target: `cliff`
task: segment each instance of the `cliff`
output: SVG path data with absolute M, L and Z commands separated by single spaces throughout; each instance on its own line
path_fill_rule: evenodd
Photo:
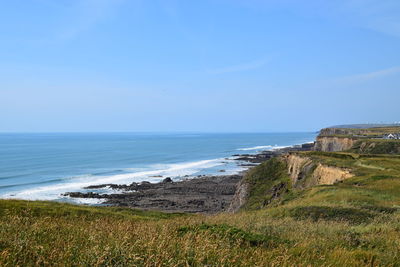
M 335 152 L 348 150 L 352 148 L 358 137 L 371 133 L 368 129 L 361 129 L 339 128 L 323 128 L 320 132 L 316 139 L 314 149 L 315 151 L 330 152 Z
M 321 136 L 317 136 L 314 148 L 315 151 L 331 152 L 335 152 L 347 150 L 351 149 L 357 140 L 352 138 L 346 137 Z
M 312 186 L 321 185 L 331 185 L 343 180 L 353 177 L 349 170 L 343 169 L 336 167 L 328 166 L 320 163 L 314 162 L 311 158 L 294 154 L 286 156 L 286 160 L 288 169 L 288 173 L 291 179 L 292 187 L 304 189 Z
M 338 152 L 345 151 L 362 154 L 400 154 L 400 140 L 373 139 L 366 138 L 346 137 L 320 136 L 317 136 L 313 151 L 330 152 Z
M 244 180 L 242 180 L 238 183 L 235 194 L 227 210 L 229 212 L 237 212 L 245 203 L 248 197 L 249 191 L 249 184 Z
M 331 185 L 354 176 L 349 170 L 327 165 L 316 160 L 301 154 L 288 154 L 279 157 L 273 158 L 252 169 L 247 173 L 242 181 L 238 184 L 236 193 L 228 209 L 229 212 L 235 212 L 242 208 L 247 209 L 257 209 L 275 203 L 279 203 L 284 197 L 296 192 L 315 186 L 322 185 Z
M 396 134 L 400 132 L 400 127 L 396 126 L 388 127 L 361 128 L 326 128 L 321 130 L 316 140 L 314 148 L 315 151 L 330 152 L 348 151 L 364 154 L 396 154 L 400 153 L 400 140 L 388 139 L 384 137 L 392 134 Z

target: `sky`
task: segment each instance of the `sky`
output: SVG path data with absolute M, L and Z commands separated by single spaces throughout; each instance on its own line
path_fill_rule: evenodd
M 0 0 L 0 132 L 94 132 L 113 131 L 168 132 L 172 131 L 211 132 L 265 132 L 314 131 L 327 126 L 352 123 L 400 122 L 400 0 L 211 0 L 193 1 L 181 0 Z

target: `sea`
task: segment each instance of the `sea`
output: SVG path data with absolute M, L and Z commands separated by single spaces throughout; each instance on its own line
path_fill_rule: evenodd
M 90 204 L 99 204 L 102 200 L 94 199 L 75 199 L 62 195 L 67 192 L 87 192 L 84 188 L 91 185 L 106 184 L 127 184 L 144 181 L 159 182 L 168 177 L 176 181 L 184 179 L 194 179 L 202 175 L 223 175 L 237 173 L 245 169 L 235 158 L 237 154 L 253 154 L 265 150 L 269 150 L 311 142 L 315 139 L 317 133 L 302 132 L 298 133 L 0 133 L 0 198 L 9 199 L 44 200 Z M 113 188 L 98 189 L 98 193 L 113 193 Z

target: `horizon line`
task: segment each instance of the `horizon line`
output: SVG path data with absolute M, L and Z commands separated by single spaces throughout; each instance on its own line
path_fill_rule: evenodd
M 70 134 L 79 133 L 83 134 L 88 133 L 88 134 L 93 133 L 144 133 L 142 134 L 151 133 L 157 134 L 164 133 L 191 133 L 200 134 L 202 133 L 207 134 L 216 133 L 226 134 L 233 133 L 231 134 L 250 133 L 310 133 L 315 132 L 320 130 L 305 131 L 299 130 L 293 131 L 0 131 L 0 134 L 41 134 L 72 133 Z

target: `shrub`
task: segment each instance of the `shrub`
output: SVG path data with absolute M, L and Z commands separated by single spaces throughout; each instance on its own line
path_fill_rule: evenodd
M 345 221 L 353 224 L 366 223 L 370 221 L 375 215 L 366 211 L 353 208 L 334 207 L 320 206 L 305 206 L 303 207 L 298 207 L 294 208 L 289 211 L 290 216 L 296 219 L 310 219 L 314 221 L 323 220 L 341 221 Z
M 178 234 L 183 235 L 189 233 L 189 232 L 194 233 L 209 232 L 207 233 L 213 234 L 221 238 L 227 238 L 230 242 L 244 244 L 251 246 L 257 246 L 270 247 L 274 244 L 278 243 L 278 238 L 271 236 L 267 236 L 245 231 L 239 228 L 234 227 L 226 224 L 206 224 L 202 224 L 193 226 L 183 226 L 178 229 Z

